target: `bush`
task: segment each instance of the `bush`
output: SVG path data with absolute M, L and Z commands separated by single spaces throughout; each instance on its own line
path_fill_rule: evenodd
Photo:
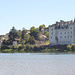
M 71 47 L 72 50 L 75 51 L 75 44 L 72 44 Z
M 67 48 L 68 51 L 71 51 L 71 45 L 68 45 Z

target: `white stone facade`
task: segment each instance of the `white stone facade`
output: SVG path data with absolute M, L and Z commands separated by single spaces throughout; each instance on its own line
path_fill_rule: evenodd
M 49 37 L 50 45 L 60 45 L 71 44 L 75 44 L 75 21 L 73 22 L 72 20 L 70 21 L 65 22 L 61 20 L 60 22 L 56 22 L 56 24 L 50 25 L 49 28 Z

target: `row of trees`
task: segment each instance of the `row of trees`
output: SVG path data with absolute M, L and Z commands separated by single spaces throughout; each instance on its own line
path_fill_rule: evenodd
M 12 28 L 9 32 L 9 36 L 8 34 L 9 38 L 8 40 L 4 40 L 3 43 L 5 45 L 10 45 L 14 42 L 12 41 L 16 41 L 16 39 L 18 43 L 23 44 L 23 45 L 27 43 L 34 44 L 35 44 L 35 40 L 40 40 L 40 38 L 39 34 L 41 30 L 41 29 L 45 27 L 44 23 L 43 25 L 40 25 L 39 28 L 35 28 L 34 26 L 30 28 L 30 30 L 27 30 L 23 28 L 22 32 L 21 30 L 18 30 L 14 28 L 16 27 L 12 27 Z M 48 36 L 48 33 L 47 32 L 43 33 L 47 36 Z M 27 34 L 28 31 L 29 31 L 31 33 Z

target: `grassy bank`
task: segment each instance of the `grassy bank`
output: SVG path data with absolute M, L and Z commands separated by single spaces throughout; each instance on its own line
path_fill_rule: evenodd
M 70 53 L 71 52 L 75 52 L 75 44 L 69 45 L 64 45 L 60 46 L 62 45 L 54 46 L 44 45 L 38 46 L 40 45 L 35 45 L 25 44 L 27 45 L 23 45 L 13 46 L 1 46 L 0 48 L 0 52 L 3 53 L 27 53 L 40 52 L 46 52 L 44 53 L 48 52 L 46 53 L 55 52 L 66 52 Z

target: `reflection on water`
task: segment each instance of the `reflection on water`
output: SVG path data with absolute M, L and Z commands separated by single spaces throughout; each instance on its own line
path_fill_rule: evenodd
M 52 54 L 54 55 L 47 53 L 18 53 L 12 54 L 8 53 L 10 54 L 0 54 L 0 75 L 75 75 L 75 54 L 64 54 L 66 55 L 62 54 Z

